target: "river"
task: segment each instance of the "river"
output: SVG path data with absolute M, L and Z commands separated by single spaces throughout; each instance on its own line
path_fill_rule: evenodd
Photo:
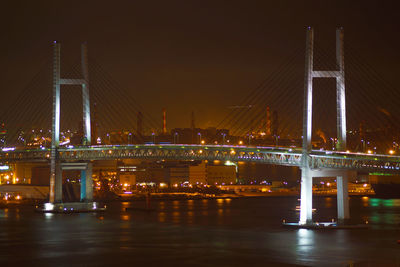
M 32 206 L 15 206 L 0 210 L 0 264 L 6 266 L 186 266 L 346 266 L 353 262 L 357 266 L 400 266 L 400 244 L 396 244 L 400 237 L 400 199 L 387 200 L 364 197 L 352 197 L 349 202 L 352 221 L 357 223 L 368 221 L 370 229 L 334 230 L 304 230 L 286 229 L 281 226 L 282 220 L 298 221 L 298 214 L 294 209 L 298 202 L 297 197 L 266 197 L 256 198 L 162 201 L 150 202 L 155 211 L 125 210 L 125 208 L 144 208 L 145 202 L 110 202 L 105 213 L 57 214 L 45 214 L 35 213 Z M 314 206 L 317 210 L 314 215 L 314 221 L 329 221 L 336 216 L 336 197 L 314 197 Z

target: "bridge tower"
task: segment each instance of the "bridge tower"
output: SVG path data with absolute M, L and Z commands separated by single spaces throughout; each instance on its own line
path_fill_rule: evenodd
M 336 58 L 337 70 L 327 71 L 314 71 L 313 66 L 314 38 L 313 28 L 308 26 L 306 34 L 305 82 L 304 89 L 303 131 L 302 161 L 301 174 L 301 194 L 300 217 L 300 224 L 312 223 L 312 177 L 326 177 L 329 171 L 329 177 L 337 176 L 338 206 L 338 221 L 342 221 L 349 218 L 348 195 L 348 177 L 346 171 L 339 171 L 333 172 L 329 170 L 320 172 L 311 169 L 311 164 L 309 155 L 311 151 L 312 147 L 311 141 L 312 137 L 312 105 L 313 83 L 313 78 L 336 78 L 337 128 L 337 142 L 336 149 L 343 152 L 346 148 L 346 116 L 345 93 L 344 66 L 344 33 L 342 27 L 336 29 Z
M 90 110 L 89 87 L 88 59 L 87 50 L 87 44 L 83 43 L 81 46 L 81 63 L 82 79 L 65 79 L 60 77 L 60 44 L 55 41 L 53 45 L 53 103 L 52 126 L 51 160 L 50 167 L 51 174 L 50 179 L 50 203 L 62 203 L 62 169 L 77 169 L 81 170 L 81 202 L 91 202 L 93 198 L 92 163 L 80 163 L 73 166 L 70 164 L 61 164 L 58 156 L 60 129 L 60 93 L 61 85 L 82 85 L 83 113 L 83 138 L 82 145 L 91 145 L 91 127 Z

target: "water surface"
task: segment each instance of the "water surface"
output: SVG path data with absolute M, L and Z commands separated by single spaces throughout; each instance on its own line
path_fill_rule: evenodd
M 282 220 L 297 221 L 299 216 L 294 209 L 298 202 L 297 197 L 273 197 L 265 198 L 158 201 L 150 202 L 155 211 L 125 210 L 125 208 L 144 208 L 145 202 L 117 202 L 109 204 L 107 212 L 95 214 L 36 214 L 30 206 L 11 207 L 0 211 L 0 263 L 4 266 L 34 265 L 39 266 L 98 266 L 102 265 L 159 266 L 287 266 L 294 265 L 317 266 L 345 266 L 352 262 L 359 266 L 400 266 L 400 245 L 396 243 L 400 238 L 400 199 L 389 200 L 355 197 L 350 200 L 352 222 L 369 222 L 370 229 L 336 230 L 293 230 L 280 227 Z M 317 210 L 314 216 L 315 221 L 329 221 L 336 216 L 336 197 L 319 197 L 314 199 L 314 206 Z

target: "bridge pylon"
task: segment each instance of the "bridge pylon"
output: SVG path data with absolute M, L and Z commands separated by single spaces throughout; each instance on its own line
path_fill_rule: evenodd
M 50 203 L 62 203 L 62 167 L 58 156 L 60 129 L 60 93 L 61 85 L 81 85 L 82 89 L 83 115 L 83 138 L 82 145 L 91 145 L 91 128 L 90 109 L 89 86 L 88 58 L 87 51 L 87 44 L 83 43 L 81 46 L 81 63 L 82 79 L 66 79 L 60 77 L 60 61 L 61 63 L 60 51 L 61 45 L 55 41 L 53 45 L 53 103 L 52 126 L 51 158 L 50 169 L 50 195 L 49 199 Z M 93 199 L 93 195 L 92 166 L 92 162 L 85 163 L 85 168 L 80 167 L 76 169 L 81 170 L 81 202 L 91 202 Z
M 337 127 L 337 142 L 336 149 L 343 152 L 346 148 L 346 116 L 345 93 L 344 66 L 344 33 L 342 27 L 336 29 L 336 60 L 337 70 L 327 71 L 314 71 L 313 66 L 314 42 L 314 33 L 312 27 L 308 27 L 306 33 L 306 47 L 304 92 L 303 127 L 302 161 L 301 168 L 301 192 L 300 215 L 300 224 L 308 224 L 312 223 L 312 180 L 316 172 L 312 170 L 310 154 L 312 147 L 312 106 L 313 84 L 313 78 L 336 78 Z M 347 184 L 348 178 L 346 173 L 340 172 L 333 175 L 337 177 L 338 201 L 338 221 L 342 221 L 349 218 L 347 191 Z M 319 175 L 314 177 L 323 177 Z

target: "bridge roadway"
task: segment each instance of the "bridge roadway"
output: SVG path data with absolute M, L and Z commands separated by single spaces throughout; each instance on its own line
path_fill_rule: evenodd
M 96 160 L 125 159 L 129 159 L 136 158 L 140 159 L 195 160 L 216 160 L 238 162 L 238 161 L 301 167 L 302 159 L 302 148 L 278 147 L 246 146 L 218 145 L 156 144 L 141 144 L 139 145 L 106 145 L 92 146 L 62 147 L 57 150 L 57 158 L 62 162 L 80 162 Z M 313 150 L 309 156 L 309 161 L 311 169 L 336 169 L 359 170 L 373 172 L 400 173 L 400 157 L 396 156 L 346 152 Z M 50 162 L 50 148 L 26 149 L 10 148 L 4 149 L 0 150 L 0 162 L 6 163 L 25 162 Z

